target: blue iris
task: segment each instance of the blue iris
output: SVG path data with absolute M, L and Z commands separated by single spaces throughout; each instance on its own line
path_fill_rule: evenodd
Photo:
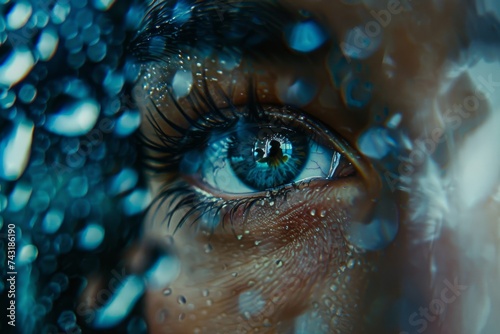
M 236 176 L 246 185 L 256 190 L 263 190 L 273 188 L 293 182 L 303 169 L 309 154 L 309 143 L 307 138 L 303 135 L 284 128 L 272 128 L 250 127 L 244 131 L 240 131 L 231 135 L 228 151 L 228 159 L 231 167 Z

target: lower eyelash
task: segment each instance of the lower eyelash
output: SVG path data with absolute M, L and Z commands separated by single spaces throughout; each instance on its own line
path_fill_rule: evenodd
M 255 204 L 266 200 L 273 201 L 279 198 L 286 202 L 288 193 L 293 190 L 302 188 L 304 186 L 308 187 L 311 180 L 293 184 L 288 187 L 276 189 L 275 191 L 269 191 L 263 195 L 243 198 L 239 199 L 226 200 L 205 194 L 195 188 L 184 180 L 180 180 L 173 183 L 166 185 L 164 190 L 161 191 L 153 202 L 151 207 L 155 207 L 155 211 L 153 214 L 153 222 L 157 219 L 161 209 L 168 206 L 168 210 L 162 221 L 170 228 L 175 214 L 184 210 L 187 210 L 176 224 L 174 228 L 174 233 L 184 226 L 189 221 L 191 226 L 199 224 L 202 219 L 207 216 L 213 220 L 208 227 L 209 233 L 212 234 L 218 225 L 228 220 L 231 227 L 233 227 L 235 222 L 235 214 L 240 210 L 244 210 L 243 218 L 239 223 L 244 225 L 247 220 L 246 214 Z

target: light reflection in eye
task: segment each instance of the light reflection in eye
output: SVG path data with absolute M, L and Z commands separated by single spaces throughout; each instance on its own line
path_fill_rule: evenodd
M 342 157 L 340 153 L 336 152 L 333 148 L 320 144 L 297 128 L 269 125 L 257 123 L 248 123 L 240 120 L 235 127 L 213 133 L 210 137 L 205 148 L 186 153 L 181 163 L 181 173 L 204 183 L 215 191 L 230 194 L 248 194 L 271 189 L 315 178 L 328 178 L 334 175 Z

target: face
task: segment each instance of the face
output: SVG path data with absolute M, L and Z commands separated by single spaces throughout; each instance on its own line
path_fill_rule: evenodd
M 9 311 L 21 332 L 117 333 L 496 333 L 498 326 L 498 252 L 500 205 L 500 140 L 498 32 L 498 10 L 492 1 L 332 0 L 80 1 L 5 1 L 0 18 L 0 148 L 0 227 L 7 236 L 7 257 L 19 269 L 15 283 L 11 278 L 3 289 L 17 309 Z
M 464 9 L 447 3 L 441 10 L 430 3 L 414 4 L 399 2 L 377 11 L 365 6 L 325 1 L 287 1 L 236 3 L 218 8 L 199 5 L 199 11 L 186 10 L 184 14 L 193 29 L 207 29 L 197 40 L 170 40 L 153 28 L 155 11 L 140 41 L 166 46 L 157 50 L 137 50 L 144 58 L 143 75 L 134 94 L 145 120 L 141 128 L 149 173 L 149 184 L 156 198 L 144 222 L 143 253 L 153 243 L 172 259 L 174 268 L 159 285 L 148 290 L 146 297 L 147 320 L 152 332 L 190 333 L 239 332 L 316 333 L 392 332 L 422 328 L 437 332 L 441 304 L 431 306 L 434 313 L 412 316 L 410 311 L 428 303 L 454 278 L 459 260 L 449 254 L 447 269 L 438 273 L 428 269 L 436 259 L 428 248 L 437 237 L 448 254 L 457 253 L 444 228 L 440 237 L 432 231 L 438 223 L 432 215 L 418 215 L 423 208 L 440 209 L 426 203 L 425 183 L 432 173 L 436 148 L 441 149 L 451 133 L 442 108 L 435 104 L 468 98 L 474 85 L 464 78 L 445 94 L 440 89 L 448 80 L 450 54 L 457 52 L 457 45 L 441 43 L 462 32 L 452 20 Z M 477 94 L 478 105 L 462 111 L 472 120 L 489 114 L 485 95 Z M 460 303 L 445 303 L 450 328 L 461 328 L 451 323 Z M 419 151 L 414 146 L 422 142 L 422 134 L 427 132 L 432 146 Z M 203 18 L 212 24 L 204 27 Z

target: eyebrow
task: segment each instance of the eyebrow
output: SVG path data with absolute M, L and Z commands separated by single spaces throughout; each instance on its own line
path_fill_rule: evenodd
M 137 35 L 130 44 L 129 49 L 130 54 L 140 63 L 156 61 L 166 61 L 186 48 L 194 48 L 198 50 L 214 51 L 228 50 L 240 52 L 248 56 L 263 56 L 271 54 L 285 54 L 291 52 L 285 45 L 284 31 L 300 20 L 298 13 L 293 13 L 283 6 L 272 0 L 255 1 L 216 0 L 192 1 L 178 1 L 174 7 L 169 0 L 151 5 L 143 21 L 142 26 Z

